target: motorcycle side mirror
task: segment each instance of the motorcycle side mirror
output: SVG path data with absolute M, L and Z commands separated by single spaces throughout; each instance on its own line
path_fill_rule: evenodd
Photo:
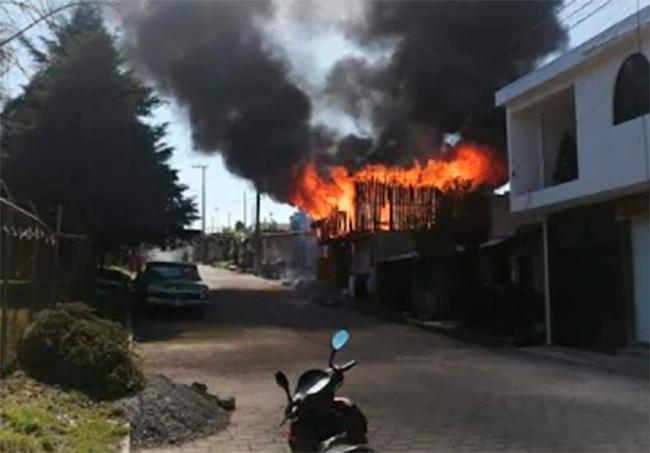
M 347 343 L 350 337 L 349 331 L 343 329 L 334 333 L 331 340 L 331 347 L 333 351 L 340 351 Z
M 285 392 L 289 401 L 291 401 L 291 396 L 289 388 L 289 381 L 287 377 L 282 371 L 279 371 L 275 373 L 275 378 L 276 382 Z

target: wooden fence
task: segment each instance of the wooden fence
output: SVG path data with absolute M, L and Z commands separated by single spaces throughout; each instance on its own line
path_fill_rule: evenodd
M 38 311 L 52 306 L 56 303 L 83 299 L 92 289 L 93 258 L 91 241 L 82 236 L 62 233 L 54 231 L 38 217 L 8 200 L 0 197 L 0 370 L 4 371 L 13 363 L 19 338 L 27 325 Z

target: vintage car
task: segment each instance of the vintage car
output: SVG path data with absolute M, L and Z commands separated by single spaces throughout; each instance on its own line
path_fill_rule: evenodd
M 146 307 L 160 306 L 177 307 L 194 307 L 201 308 L 206 306 L 209 302 L 209 287 L 202 281 L 196 264 L 176 262 L 156 262 L 148 262 L 144 268 L 138 275 L 135 282 L 136 293 L 140 302 Z

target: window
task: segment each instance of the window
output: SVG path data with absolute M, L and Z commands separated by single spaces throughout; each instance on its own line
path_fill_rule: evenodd
M 573 180 L 578 179 L 578 166 L 577 149 L 575 139 L 569 132 L 565 132 L 558 147 L 555 165 L 555 170 L 553 176 L 553 184 L 559 184 Z
M 636 53 L 629 56 L 622 64 L 617 77 L 614 93 L 614 124 L 619 124 L 649 113 L 650 109 L 650 64 L 645 56 L 640 53 Z
M 193 265 L 178 265 L 170 263 L 168 264 L 149 264 L 147 267 L 147 272 L 155 279 L 177 279 L 199 281 L 200 279 L 198 269 Z

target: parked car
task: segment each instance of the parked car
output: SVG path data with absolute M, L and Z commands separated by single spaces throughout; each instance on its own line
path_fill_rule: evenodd
M 129 275 L 123 271 L 116 269 L 101 267 L 97 267 L 94 272 L 94 286 L 96 294 L 103 297 L 114 293 L 122 291 L 126 292 L 130 289 L 133 282 Z
M 195 264 L 175 262 L 156 262 L 147 262 L 143 270 L 138 274 L 135 284 L 137 298 L 146 307 L 162 306 L 173 307 L 194 307 L 201 308 L 206 306 L 209 301 L 209 288 L 202 280 Z

